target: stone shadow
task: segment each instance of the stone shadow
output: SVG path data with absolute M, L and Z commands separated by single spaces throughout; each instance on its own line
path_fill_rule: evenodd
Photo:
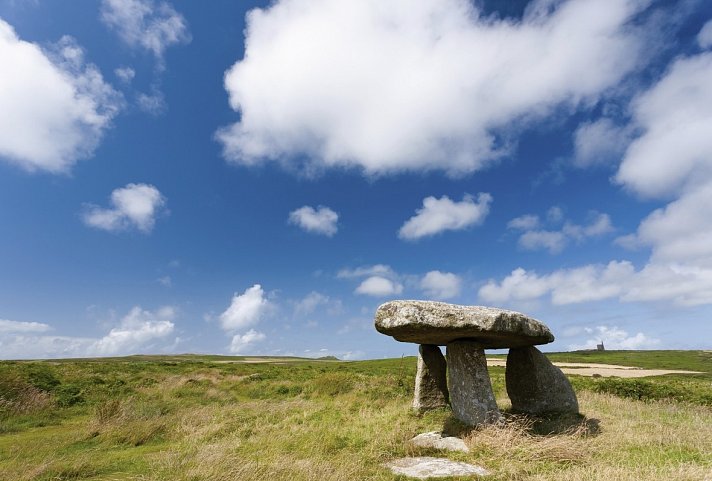
M 601 421 L 596 418 L 590 418 L 580 413 L 550 413 L 536 415 L 516 412 L 509 410 L 501 412 L 501 419 L 492 426 L 505 428 L 515 426 L 530 436 L 543 436 L 574 435 L 584 437 L 594 437 L 602 433 Z M 450 415 L 444 422 L 442 432 L 447 435 L 463 438 L 482 429 L 487 429 L 488 425 L 470 426 L 462 422 L 454 415 Z

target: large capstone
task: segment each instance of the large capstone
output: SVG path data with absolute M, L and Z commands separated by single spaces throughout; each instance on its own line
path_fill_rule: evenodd
M 471 341 L 459 340 L 448 343 L 446 352 L 451 403 L 454 416 L 467 425 L 474 426 L 496 422 L 500 417 L 487 369 L 486 359 L 481 345 Z
M 554 336 L 546 325 L 521 313 L 497 308 L 480 306 L 466 306 L 430 301 L 414 301 L 400 300 L 384 303 L 378 309 L 375 316 L 375 327 L 381 333 L 392 336 L 398 341 L 422 344 L 445 345 L 455 340 L 466 339 L 474 340 L 483 348 L 500 348 L 526 346 L 550 343 L 554 340 Z
M 512 410 L 520 412 L 538 414 L 553 412 L 578 413 L 578 402 L 574 391 L 569 381 L 560 369 L 552 364 L 537 348 L 530 346 L 510 349 L 507 359 L 505 376 L 507 392 L 512 404 Z
M 449 398 L 447 383 L 447 368 L 446 361 L 439 347 L 434 345 L 421 345 L 419 348 L 419 354 L 417 364 L 417 372 L 415 382 L 415 392 L 413 404 L 413 408 L 418 411 L 423 411 L 448 406 Z

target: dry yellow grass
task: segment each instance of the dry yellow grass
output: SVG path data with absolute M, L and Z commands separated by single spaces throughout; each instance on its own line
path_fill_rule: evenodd
M 444 412 L 425 420 L 404 412 L 409 408 L 403 401 L 372 407 L 353 396 L 346 396 L 329 405 L 303 400 L 274 402 L 256 401 L 221 409 L 206 407 L 183 415 L 175 425 L 177 442 L 153 459 L 150 472 L 140 478 L 147 481 L 169 480 L 184 481 L 213 480 L 217 481 L 296 480 L 351 481 L 355 479 L 391 480 L 396 478 L 380 465 L 395 457 L 411 454 L 436 454 L 407 447 L 406 441 L 426 425 L 438 427 L 448 416 Z M 579 398 L 587 419 L 560 427 L 564 431 L 549 435 L 536 434 L 538 427 L 525 418 L 510 418 L 506 423 L 473 431 L 465 438 L 472 451 L 468 454 L 437 454 L 481 465 L 493 472 L 492 480 L 634 480 L 668 481 L 701 480 L 712 474 L 712 412 L 709 408 L 660 403 L 642 403 L 584 391 Z
M 676 481 L 712 479 L 712 410 L 704 407 L 665 403 L 643 403 L 595 393 L 583 392 L 578 394 L 582 410 L 588 419 L 578 424 L 573 424 L 564 432 L 546 436 L 533 434 L 533 423 L 524 419 L 511 419 L 503 424 L 474 431 L 465 439 L 472 450 L 472 460 L 495 472 L 494 479 L 521 480 L 627 480 Z
M 51 401 L 50 396 L 45 392 L 25 382 L 17 380 L 10 385 L 2 385 L 7 383 L 0 384 L 0 412 L 9 412 L 15 414 L 27 414 L 44 409 L 50 405 Z

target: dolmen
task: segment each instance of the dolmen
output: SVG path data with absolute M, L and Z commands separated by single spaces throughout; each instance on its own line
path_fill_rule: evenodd
M 518 312 L 483 306 L 466 306 L 430 301 L 396 300 L 380 305 L 375 316 L 375 326 L 378 331 L 399 341 L 419 344 L 413 408 L 422 411 L 450 405 L 456 418 L 468 425 L 475 426 L 497 422 L 500 417 L 488 372 L 484 349 L 509 348 L 505 370 L 506 388 L 514 412 L 541 414 L 554 412 L 578 413 L 578 402 L 572 386 L 560 369 L 556 367 L 534 346 L 552 342 L 554 337 L 549 328 L 541 322 Z M 446 345 L 446 356 L 439 350 L 441 345 Z

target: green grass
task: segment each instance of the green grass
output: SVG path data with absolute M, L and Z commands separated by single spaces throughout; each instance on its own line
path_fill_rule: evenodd
M 446 454 L 408 447 L 407 440 L 421 432 L 456 426 L 448 409 L 417 415 L 410 410 L 416 358 L 347 362 L 285 358 L 266 363 L 244 363 L 245 357 L 197 356 L 132 356 L 127 358 L 0 362 L 0 480 L 139 480 L 143 481 L 254 480 L 398 480 L 381 465 L 392 458 L 415 454 L 444 456 L 483 465 L 494 473 L 490 480 L 557 479 L 702 479 L 712 471 L 712 409 L 708 400 L 712 390 L 709 352 L 661 351 L 647 352 L 561 353 L 549 355 L 556 361 L 595 362 L 704 371 L 703 375 L 614 380 L 571 377 L 581 404 L 583 417 L 531 419 L 508 416 L 505 425 L 463 433 L 473 452 Z M 499 406 L 507 412 L 508 404 L 504 384 L 504 368 L 489 369 Z

